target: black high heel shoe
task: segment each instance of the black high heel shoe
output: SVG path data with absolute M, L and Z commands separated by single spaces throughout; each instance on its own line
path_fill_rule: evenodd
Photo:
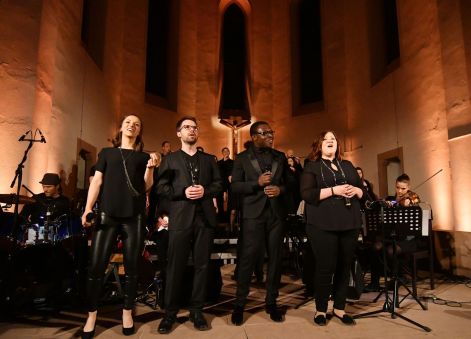
M 132 326 L 133 327 L 125 328 L 123 325 L 122 330 L 122 334 L 126 336 L 129 336 L 134 334 L 135 333 L 135 329 L 134 322 Z
M 81 338 L 84 339 L 90 339 L 94 338 L 95 332 L 95 327 L 97 326 L 95 326 L 92 331 L 88 332 L 83 331 L 83 330 L 82 328 Z
M 320 326 L 326 326 L 327 322 L 326 319 L 326 315 L 324 314 L 317 314 L 319 315 L 315 315 L 314 319 L 314 323 L 315 323 Z
M 333 316 L 334 316 L 341 320 L 342 323 L 346 325 L 354 325 L 356 324 L 355 320 L 350 316 L 351 315 L 345 314 L 341 317 L 334 312 L 336 311 L 333 311 Z

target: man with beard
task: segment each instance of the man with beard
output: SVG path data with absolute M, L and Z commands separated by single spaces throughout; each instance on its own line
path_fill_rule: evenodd
M 267 245 L 268 261 L 267 286 L 265 301 L 265 308 L 271 319 L 276 322 L 283 322 L 283 314 L 277 307 L 276 302 L 281 275 L 281 251 L 283 236 L 283 222 L 286 217 L 286 203 L 284 198 L 288 183 L 287 176 L 287 162 L 284 154 L 272 148 L 274 133 L 267 122 L 259 121 L 251 125 L 250 132 L 253 143 L 247 150 L 239 154 L 236 158 L 232 175 L 232 189 L 234 193 L 241 195 L 242 224 L 240 254 L 238 261 L 237 286 L 236 299 L 231 319 L 233 325 L 241 325 L 243 321 L 243 313 L 249 291 L 249 284 L 257 257 L 261 256 L 260 246 Z
M 69 199 L 61 194 L 60 181 L 59 175 L 55 173 L 45 173 L 42 180 L 40 182 L 42 185 L 43 193 L 34 196 L 36 203 L 29 205 L 25 205 L 20 215 L 28 222 L 42 224 L 48 215 L 50 222 L 60 217 L 69 217 L 70 211 L 70 203 Z
M 166 197 L 170 200 L 169 213 L 169 239 L 167 277 L 165 292 L 166 313 L 159 325 L 158 332 L 162 334 L 170 333 L 180 307 L 179 303 L 182 292 L 185 268 L 191 251 L 194 264 L 194 275 L 191 299 L 189 307 L 190 313 L 190 319 L 197 330 L 205 330 L 209 328 L 202 311 L 204 305 L 207 282 L 207 276 L 214 230 L 217 225 L 217 219 L 213 199 L 222 191 L 222 183 L 214 155 L 198 151 L 196 147 L 199 131 L 196 119 L 192 117 L 184 117 L 178 121 L 176 126 L 177 134 L 181 141 L 181 149 L 164 157 L 159 170 L 157 191 L 159 195 Z

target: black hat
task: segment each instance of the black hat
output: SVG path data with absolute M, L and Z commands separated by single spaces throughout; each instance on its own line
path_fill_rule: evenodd
M 38 183 L 40 183 L 44 185 L 56 185 L 60 184 L 60 178 L 58 174 L 54 173 L 45 173 L 42 180 Z

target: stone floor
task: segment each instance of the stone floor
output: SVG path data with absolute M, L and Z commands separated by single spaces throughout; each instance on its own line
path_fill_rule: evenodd
M 415 300 L 409 297 L 402 302 L 398 313 L 430 328 L 432 332 L 426 332 L 420 328 L 400 318 L 392 319 L 390 313 L 382 312 L 375 316 L 358 319 L 355 327 L 344 326 L 338 319 L 331 319 L 326 327 L 319 327 L 312 322 L 314 306 L 313 302 L 308 300 L 306 304 L 295 310 L 296 305 L 303 302 L 303 288 L 300 281 L 284 275 L 279 302 L 287 311 L 285 321 L 281 323 L 272 323 L 263 308 L 264 289 L 254 285 L 251 290 L 250 301 L 247 307 L 244 325 L 236 327 L 230 323 L 230 312 L 236 285 L 231 279 L 233 265 L 224 265 L 222 271 L 224 284 L 219 302 L 205 309 L 212 330 L 202 332 L 196 331 L 187 319 L 188 312 L 183 310 L 179 315 L 180 322 L 169 335 L 161 337 L 176 338 L 209 338 L 213 339 L 264 338 L 333 338 L 470 338 L 471 310 L 471 289 L 469 284 L 438 281 L 435 290 L 431 290 L 427 281 L 422 282 L 419 288 L 419 295 L 428 309 L 424 311 Z M 72 338 L 79 337 L 81 327 L 85 319 L 85 313 L 70 310 L 51 316 L 45 314 L 25 315 L 0 322 L 0 338 L 12 338 L 16 339 L 31 338 Z M 96 332 L 96 338 L 102 339 L 121 337 L 120 309 L 118 305 L 107 305 L 100 309 Z M 154 311 L 148 306 L 138 303 L 134 320 L 138 331 L 130 338 L 154 338 L 160 335 L 155 331 L 162 316 L 161 311 Z M 384 303 L 383 296 L 376 303 L 372 301 L 378 293 L 364 293 L 358 301 L 352 302 L 347 306 L 347 311 L 354 315 L 370 311 L 381 310 Z M 436 304 L 443 300 L 462 302 L 461 305 L 450 303 L 444 305 Z M 439 298 L 433 302 L 432 296 Z M 400 295 L 405 291 L 401 288 Z

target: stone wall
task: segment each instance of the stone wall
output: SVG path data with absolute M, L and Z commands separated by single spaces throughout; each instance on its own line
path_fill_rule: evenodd
M 368 179 L 378 186 L 377 155 L 402 146 L 404 155 L 404 170 L 412 177 L 414 187 L 441 169 L 439 174 L 417 189 L 421 197 L 433 206 L 435 229 L 454 232 L 458 268 L 465 271 L 471 268 L 468 246 L 471 223 L 470 199 L 467 190 L 471 185 L 470 153 L 471 143 L 470 75 L 471 49 L 470 45 L 471 25 L 465 20 L 471 12 L 471 6 L 464 0 L 430 1 L 396 0 L 401 54 L 398 65 L 377 82 L 371 84 L 368 16 L 370 1 L 331 0 L 321 2 L 324 99 L 323 104 L 300 108 L 293 105 L 293 65 L 292 8 L 297 2 L 281 0 L 200 0 L 178 0 L 174 19 L 179 25 L 172 43 L 177 44 L 176 112 L 146 102 L 145 85 L 147 14 L 147 0 L 119 0 L 107 2 L 104 66 L 100 70 L 84 50 L 80 38 L 82 5 L 80 1 L 50 0 L 52 1 L 0 2 L 0 112 L 1 142 L 6 145 L 0 175 L 1 193 L 9 191 L 8 186 L 25 145 L 16 141 L 25 130 L 38 127 L 46 133 L 47 144 L 35 145 L 25 169 L 25 182 L 37 191 L 41 175 L 46 171 L 62 171 L 66 180 L 72 172 L 77 158 L 77 137 L 99 149 L 107 144 L 121 115 L 135 112 L 143 117 L 145 128 L 144 136 L 147 150 L 159 150 L 162 140 L 171 140 L 174 149 L 180 147 L 173 126 L 182 115 L 196 115 L 200 121 L 201 129 L 200 143 L 208 152 L 220 155 L 220 149 L 231 142 L 231 132 L 218 122 L 222 14 L 227 5 L 237 2 L 246 14 L 252 121 L 268 120 L 276 131 L 275 145 L 282 150 L 292 148 L 301 157 L 308 153 L 313 139 L 321 130 L 332 129 L 338 132 L 347 158 L 363 168 Z M 239 134 L 239 145 L 249 139 L 247 126 Z M 307 114 L 293 116 L 299 110 Z

